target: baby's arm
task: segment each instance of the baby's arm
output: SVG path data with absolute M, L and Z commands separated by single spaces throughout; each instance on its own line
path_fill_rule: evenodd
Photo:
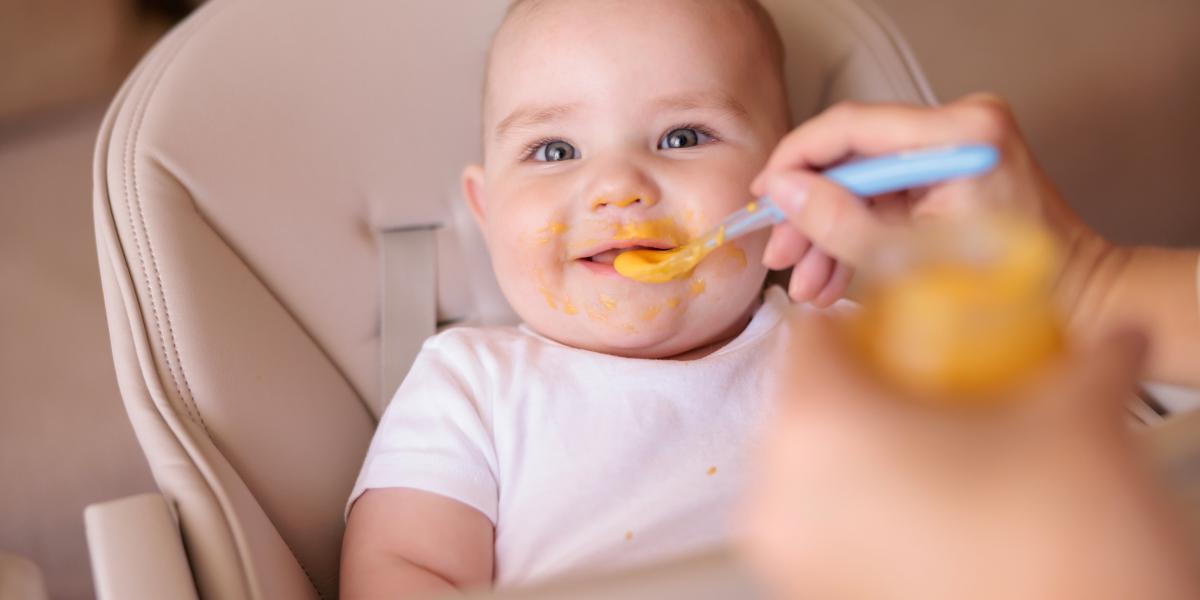
M 404 488 L 369 489 L 357 499 L 349 513 L 341 558 L 340 597 L 346 600 L 365 598 L 406 598 L 423 597 L 469 587 L 491 585 L 494 560 L 494 527 L 486 516 L 468 505 L 433 493 Z

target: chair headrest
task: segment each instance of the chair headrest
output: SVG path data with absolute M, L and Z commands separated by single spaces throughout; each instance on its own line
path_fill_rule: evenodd
M 213 2 L 193 18 L 208 22 L 178 50 L 156 84 L 135 142 L 176 186 L 177 201 L 192 206 L 322 344 L 363 394 L 375 389 L 378 283 L 375 232 L 387 228 L 434 223 L 446 225 L 439 268 L 439 311 L 444 319 L 511 320 L 495 286 L 477 233 L 459 207 L 457 180 L 462 165 L 479 159 L 480 100 L 485 50 L 507 0 L 480 0 L 469 3 L 354 1 L 330 4 L 313 0 L 267 0 L 251 3 Z M 842 98 L 926 101 L 932 99 L 898 38 L 862 0 L 767 0 L 786 42 L 790 98 L 797 122 Z

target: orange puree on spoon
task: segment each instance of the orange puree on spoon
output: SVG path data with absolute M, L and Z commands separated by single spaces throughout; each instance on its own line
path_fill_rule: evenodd
M 615 260 L 613 265 L 617 272 L 623 276 L 645 283 L 662 283 L 686 277 L 704 257 L 725 242 L 725 227 L 719 227 L 714 235 L 698 239 L 671 250 L 632 250 L 621 253 Z

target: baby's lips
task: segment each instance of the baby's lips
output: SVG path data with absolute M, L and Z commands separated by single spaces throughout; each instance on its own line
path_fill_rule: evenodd
M 642 249 L 668 250 L 676 247 L 675 243 L 667 240 L 645 239 L 610 241 L 596 245 L 577 254 L 575 259 L 589 259 L 595 262 L 602 262 L 611 263 L 617 255 L 627 250 Z

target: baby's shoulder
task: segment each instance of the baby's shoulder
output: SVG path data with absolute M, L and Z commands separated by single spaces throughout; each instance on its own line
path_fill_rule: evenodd
M 542 339 L 521 327 L 513 326 L 456 326 L 441 332 L 429 338 L 424 344 L 421 352 L 437 355 L 453 361 L 466 361 L 489 364 L 498 360 L 509 363 L 519 357 L 527 357 L 536 352 L 535 348 L 546 343 Z
M 472 396 L 480 398 L 494 398 L 504 395 L 505 391 L 520 388 L 520 384 L 545 371 L 547 365 L 556 361 L 549 359 L 545 346 L 551 343 L 522 327 L 489 327 L 457 326 L 441 332 L 427 339 L 410 372 L 420 372 L 418 378 L 424 380 L 453 381 L 460 388 L 470 390 Z

